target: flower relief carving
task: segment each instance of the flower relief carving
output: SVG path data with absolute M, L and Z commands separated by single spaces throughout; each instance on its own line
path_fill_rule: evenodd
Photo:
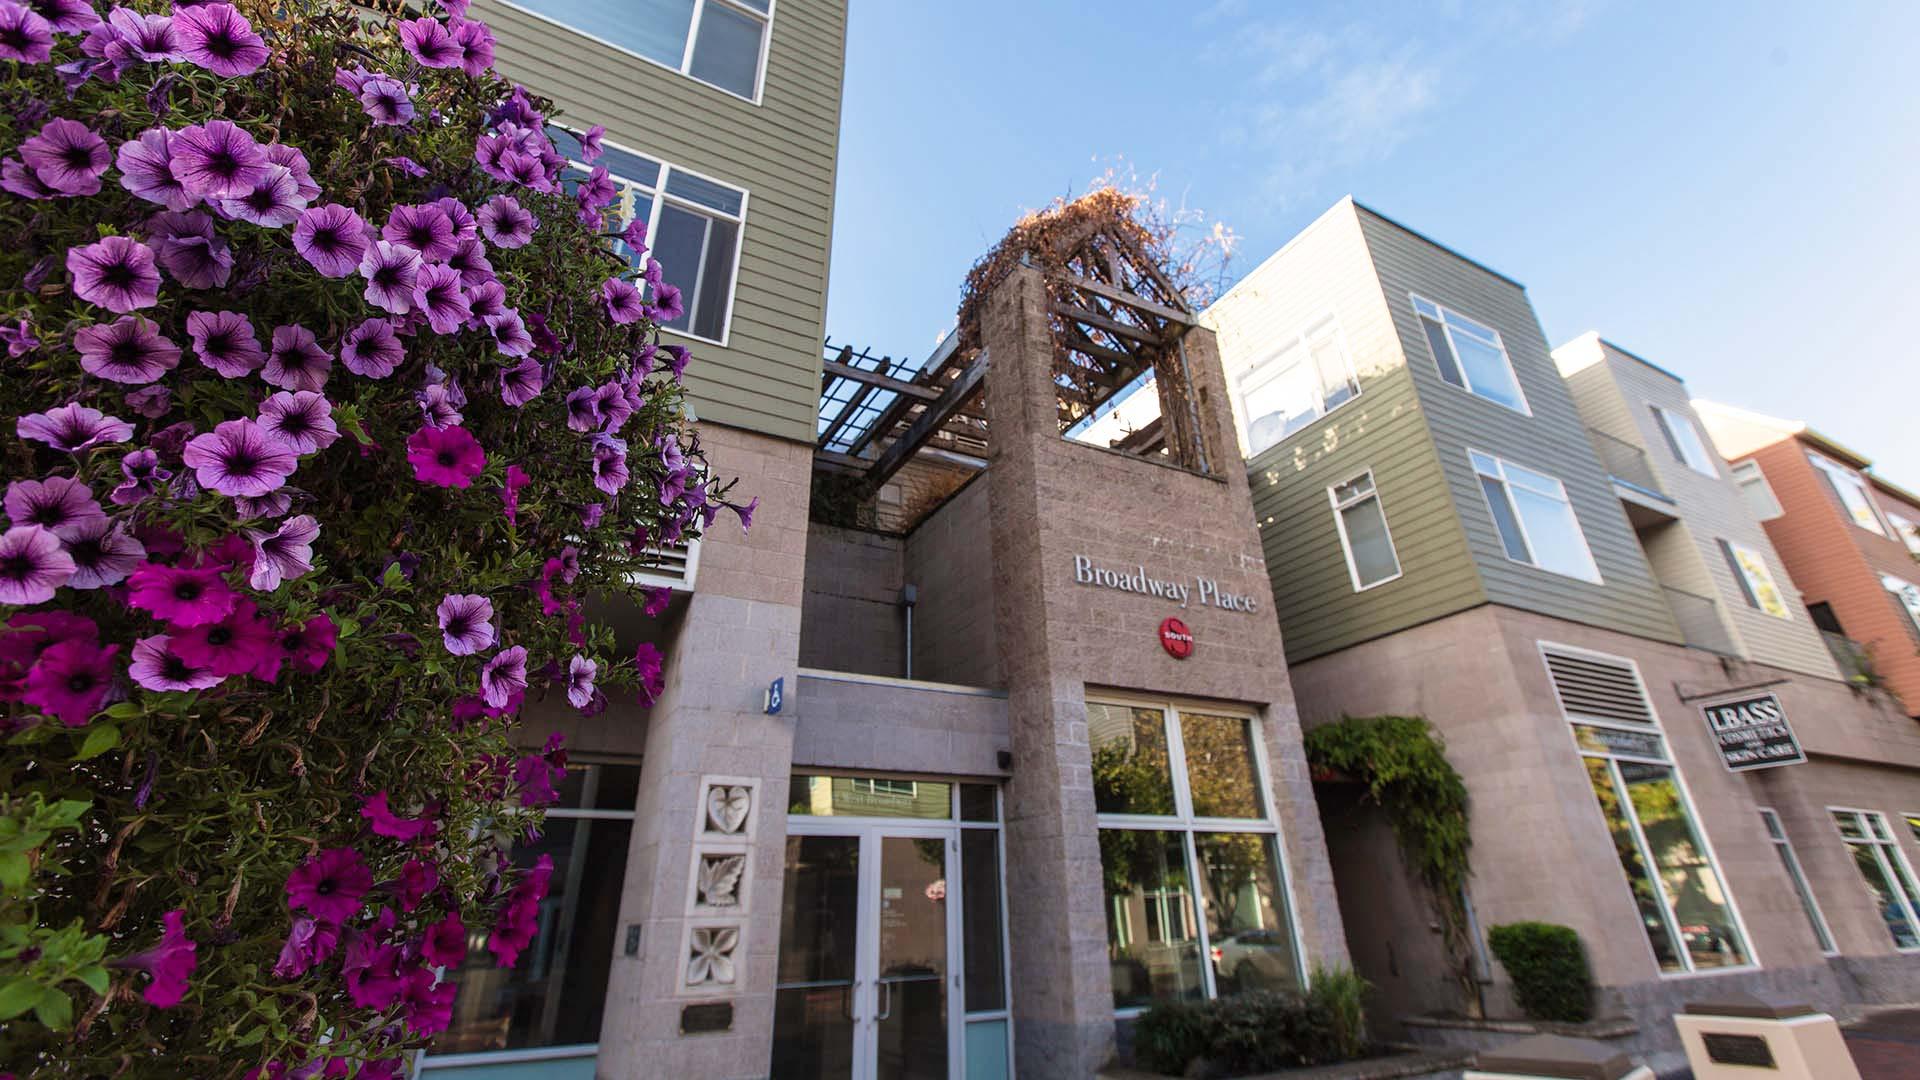
M 737 907 L 740 902 L 740 886 L 746 863 L 745 854 L 703 854 L 699 861 L 696 885 L 698 904 L 709 907 Z
M 743 785 L 717 784 L 709 787 L 706 801 L 707 831 L 732 835 L 740 834 L 752 809 L 752 789 Z
M 740 939 L 740 930 L 736 927 L 705 927 L 692 930 L 685 982 L 687 986 L 716 985 L 730 986 L 735 982 L 736 970 L 734 958 Z

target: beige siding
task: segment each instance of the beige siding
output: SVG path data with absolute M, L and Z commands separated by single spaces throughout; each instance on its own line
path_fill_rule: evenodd
M 1680 640 L 1670 611 L 1557 371 L 1523 287 L 1361 207 L 1360 223 L 1398 333 L 1414 386 L 1487 595 L 1492 602 L 1667 642 Z M 1558 478 L 1565 486 L 1604 583 L 1595 584 L 1507 560 L 1466 451 L 1471 447 Z M 1498 330 L 1532 414 L 1527 416 L 1443 382 L 1408 294 L 1416 293 Z
M 1249 466 L 1254 506 L 1290 663 L 1316 656 L 1474 606 L 1485 600 L 1443 482 L 1383 297 L 1368 260 L 1353 204 L 1343 201 L 1207 310 L 1202 321 L 1216 330 L 1239 423 L 1239 377 L 1288 339 L 1329 313 L 1338 320 L 1361 382 L 1362 395 L 1255 457 Z M 1402 568 L 1401 578 L 1355 594 L 1326 489 L 1371 468 Z
M 727 347 L 665 334 L 690 346 L 695 358 L 686 379 L 699 418 L 793 439 L 812 440 L 818 393 L 835 180 L 846 17 L 845 0 L 783 0 L 776 4 L 761 101 L 757 105 L 494 0 L 478 0 L 473 11 L 495 29 L 499 70 L 555 101 L 568 124 L 605 124 L 610 140 L 750 192 Z

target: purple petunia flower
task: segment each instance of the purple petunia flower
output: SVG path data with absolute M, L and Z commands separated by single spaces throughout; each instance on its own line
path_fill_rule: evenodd
M 126 405 L 140 415 L 149 419 L 157 419 L 164 415 L 171 407 L 172 391 L 163 385 L 150 385 L 130 392 L 123 399 Z
M 287 168 L 295 181 L 296 190 L 302 200 L 310 202 L 321 194 L 321 188 L 312 178 L 310 164 L 303 153 L 292 145 L 275 142 L 266 145 L 263 149 L 269 163 Z
M 206 668 L 222 678 L 249 672 L 268 654 L 278 650 L 277 633 L 272 621 L 260 617 L 256 606 L 251 600 L 239 599 L 224 618 L 189 629 L 169 628 L 170 650 L 189 665 Z
M 248 318 L 239 312 L 221 311 L 217 312 L 192 312 L 187 315 L 186 324 L 193 349 L 203 364 L 226 378 L 242 377 L 260 368 L 266 361 L 267 357 Z
M 141 542 L 127 532 L 124 525 L 111 522 L 103 516 L 80 529 L 66 540 L 66 550 L 75 565 L 75 572 L 68 582 L 69 587 L 82 590 L 96 589 L 116 584 L 126 579 L 146 558 L 146 551 Z
M 156 1008 L 170 1008 L 180 1003 L 187 990 L 189 977 L 197 967 L 196 945 L 184 932 L 184 908 L 168 910 L 163 916 L 163 930 L 160 943 L 148 950 L 111 962 L 111 966 L 146 971 L 152 981 L 143 989 L 143 999 Z M 139 657 L 139 649 L 136 645 L 135 656 Z
M 187 61 L 221 76 L 230 78 L 252 74 L 264 64 L 270 54 L 266 45 L 247 20 L 232 5 L 225 3 L 203 3 L 175 8 L 173 26 L 182 54 Z
M 68 249 L 66 260 L 76 297 L 116 313 L 124 313 L 155 305 L 160 281 L 153 251 L 145 245 L 125 236 L 109 236 L 95 243 Z
M 478 215 L 479 230 L 488 242 L 502 248 L 512 249 L 521 247 L 530 241 L 538 223 L 537 218 L 510 196 L 500 195 L 490 198 L 481 208 Z
M 54 197 L 55 193 L 38 179 L 30 167 L 18 158 L 10 157 L 0 162 L 0 188 L 20 197 L 31 200 L 40 200 Z
M 479 78 L 491 68 L 495 57 L 495 40 L 489 27 L 483 22 L 476 20 L 455 19 L 451 29 L 451 36 L 458 53 L 458 66 L 468 76 Z
M 242 195 L 218 200 L 220 210 L 231 218 L 268 228 L 281 228 L 294 223 L 307 202 L 300 196 L 291 171 L 284 166 L 267 165 L 264 176 Z
M 19 319 L 16 325 L 10 326 L 0 323 L 0 343 L 5 343 L 7 356 L 15 358 L 29 354 L 39 347 L 41 343 L 35 332 L 33 325 L 26 317 Z
M 278 978 L 295 978 L 331 957 L 338 945 L 341 929 L 337 924 L 298 915 L 292 920 L 289 934 L 276 961 L 273 973 Z M 363 1075 L 369 1070 L 362 1069 Z
M 626 452 L 616 445 L 601 445 L 595 449 L 592 464 L 593 484 L 600 490 L 610 495 L 616 494 L 629 483 L 630 478 Z
M 647 316 L 656 322 L 664 325 L 678 320 L 684 313 L 681 290 L 673 284 L 662 281 L 652 284 L 652 300 L 646 311 Z
M 466 290 L 470 309 L 469 327 L 483 326 L 488 318 L 501 314 L 505 309 L 505 286 L 497 279 L 489 276 L 487 280 L 474 284 Z M 477 238 L 462 242 L 480 246 Z
M 594 166 L 587 180 L 579 184 L 575 192 L 576 201 L 584 210 L 597 210 L 610 204 L 618 197 L 618 191 L 612 181 L 608 170 L 603 166 Z
M 596 161 L 604 152 L 602 144 L 606 131 L 605 125 L 595 124 L 588 129 L 580 139 L 581 150 L 583 160 L 590 164 Z
M 161 335 L 153 323 L 140 316 L 126 314 L 112 323 L 85 327 L 75 332 L 75 346 L 79 353 L 81 367 L 89 373 L 112 381 L 136 385 L 150 383 L 178 365 L 180 354 L 178 346 Z
M 454 252 L 445 260 L 445 264 L 459 272 L 463 287 L 470 289 L 490 283 L 497 283 L 492 266 L 485 254 L 485 246 L 478 237 L 468 236 L 458 239 Z M 504 300 L 504 287 L 500 294 Z
M 172 650 L 170 637 L 164 633 L 137 640 L 133 647 L 129 675 L 143 688 L 155 691 L 189 691 L 209 688 L 223 682 L 223 677 L 213 673 L 211 669 L 189 664 Z
M 26 414 L 18 419 L 16 426 L 17 437 L 43 442 L 57 450 L 74 453 L 104 444 L 124 442 L 132 437 L 133 428 L 125 422 L 91 407 L 72 402 L 41 413 Z
M 440 262 L 450 257 L 456 249 L 455 226 L 445 210 L 433 204 L 401 204 L 393 208 L 381 232 L 382 238 L 392 243 L 403 244 L 420 253 L 421 258 L 429 262 Z
M 4 497 L 4 507 L 11 526 L 37 526 L 48 530 L 63 541 L 70 541 L 84 534 L 87 528 L 96 523 L 105 525 L 106 515 L 85 483 L 77 479 L 55 475 L 42 480 L 17 480 L 8 484 Z
M 324 276 L 331 278 L 344 278 L 354 273 L 367 251 L 367 226 L 364 220 L 349 207 L 330 203 L 299 212 L 292 238 L 294 249 Z
M 356 94 L 366 115 L 378 125 L 397 126 L 407 123 L 415 116 L 415 107 L 407 86 L 391 76 L 376 74 L 362 81 Z
M 69 727 L 83 727 L 103 704 L 113 682 L 113 659 L 120 649 L 118 645 L 102 648 L 94 641 L 70 639 L 51 644 L 41 652 L 28 674 L 20 700 L 39 709 Z
M 225 119 L 179 129 L 172 140 L 170 166 L 175 176 L 189 193 L 204 198 L 242 198 L 265 178 L 271 163 L 252 135 Z
M 284 444 L 270 436 L 253 420 L 237 419 L 220 422 L 213 432 L 199 435 L 188 442 L 182 455 L 183 462 L 195 471 L 197 480 L 202 486 L 226 495 L 257 497 L 281 487 L 298 466 L 298 459 Z
M 331 403 L 319 393 L 310 391 L 281 391 L 270 396 L 260 405 L 258 421 L 268 436 L 279 440 L 297 455 L 305 455 L 325 449 L 339 438 L 339 431 L 331 415 Z
M 20 143 L 20 155 L 42 183 L 57 195 L 72 196 L 97 194 L 101 188 L 101 177 L 112 162 L 113 157 L 104 140 L 84 124 L 71 119 L 57 118 L 44 123 L 37 134 Z
M 516 310 L 506 309 L 497 314 L 485 318 L 484 323 L 495 341 L 499 352 L 510 357 L 527 357 L 533 347 L 533 340 L 522 318 Z M 537 394 L 539 387 L 536 383 L 532 389 Z
M 264 592 L 276 590 L 284 581 L 296 579 L 313 570 L 312 542 L 319 536 L 320 527 L 312 515 L 302 514 L 284 520 L 273 533 L 251 530 L 245 532 L 253 543 L 254 559 L 248 582 L 253 589 Z
M 211 216 L 201 211 L 194 210 L 186 212 L 160 212 L 148 219 L 147 229 L 161 264 L 176 280 L 190 288 L 202 289 L 221 287 L 227 283 L 233 266 L 233 256 L 227 242 L 216 234 Z
M 136 62 L 163 63 L 182 59 L 171 15 L 147 15 L 126 7 L 114 7 L 105 23 L 93 27 L 83 45 L 83 52 L 112 62 L 115 78 L 126 67 Z
M 122 458 L 121 467 L 125 480 L 108 496 L 115 505 L 131 505 L 142 501 L 153 493 L 154 486 L 171 478 L 172 472 L 158 465 L 159 457 L 153 449 L 141 449 L 129 453 Z
M 664 691 L 664 659 L 658 648 L 648 642 L 641 642 L 636 649 L 633 663 L 640 680 L 640 703 L 649 707 L 656 702 Z
M 630 282 L 620 278 L 614 277 L 606 279 L 601 288 L 601 297 L 609 318 L 617 324 L 627 324 L 637 321 L 647 312 L 639 290 Z
M 516 407 L 523 406 L 538 396 L 544 386 L 544 373 L 541 365 L 530 358 L 524 358 L 517 364 L 503 370 L 500 376 L 501 397 L 506 404 Z
M 375 317 L 366 320 L 356 326 L 344 336 L 339 347 L 340 360 L 349 371 L 367 378 L 380 379 L 391 375 L 405 359 L 404 349 L 390 321 L 384 318 Z
M 422 66 L 432 68 L 451 68 L 459 66 L 462 52 L 445 25 L 431 17 L 421 17 L 400 22 L 398 28 L 403 48 Z
M 102 24 L 102 21 L 94 9 L 83 0 L 28 0 L 33 9 L 48 22 L 52 30 L 62 33 L 76 34 Z
M 454 237 L 456 241 L 476 237 L 478 233 L 477 223 L 472 213 L 463 202 L 452 196 L 443 196 L 432 203 L 446 214 L 454 227 Z
M 570 703 L 579 709 L 587 709 L 592 702 L 595 691 L 595 680 L 597 672 L 597 664 L 592 660 L 576 653 L 572 658 L 569 665 L 566 694 Z
M 39 64 L 51 59 L 52 29 L 47 21 L 34 11 L 7 0 L 0 0 L 0 58 L 27 64 Z
M 235 512 L 240 519 L 273 518 L 286 514 L 292 505 L 293 497 L 291 489 L 283 488 L 263 496 L 257 497 L 238 496 L 234 498 Z
M 142 199 L 159 204 L 173 211 L 186 211 L 197 201 L 172 173 L 170 165 L 172 133 L 164 128 L 150 128 L 137 137 L 122 143 L 117 152 L 115 162 L 121 173 L 120 183 L 128 191 Z
M 422 264 L 421 255 L 416 249 L 384 240 L 373 242 L 359 264 L 359 273 L 368 283 L 363 296 L 368 302 L 392 314 L 403 315 L 412 310 L 414 290 Z
M 442 487 L 467 488 L 484 469 L 486 458 L 483 448 L 465 428 L 457 426 L 442 428 L 424 426 L 409 437 L 407 456 L 419 481 Z
M 433 428 L 443 428 L 458 424 L 463 418 L 454 399 L 455 395 L 446 384 L 429 384 L 416 393 L 415 397 L 421 408 L 424 422 Z
M 290 910 L 305 909 L 320 921 L 333 925 L 340 925 L 359 911 L 364 896 L 373 887 L 373 875 L 357 851 L 350 848 L 326 849 L 306 861 L 289 875 L 285 885 Z
M 288 390 L 303 391 L 319 391 L 327 381 L 332 363 L 331 355 L 318 344 L 313 332 L 297 325 L 276 326 L 272 334 L 268 360 L 261 370 L 262 378 L 271 385 Z
M 525 691 L 527 684 L 527 650 L 522 646 L 514 646 L 497 652 L 483 667 L 479 678 L 482 695 L 487 704 L 496 708 L 504 707 L 516 692 Z
M 0 604 L 19 605 L 37 604 L 51 599 L 58 587 L 67 583 L 76 567 L 58 537 L 49 531 L 33 525 L 16 525 L 0 535 Z
M 491 601 L 478 594 L 447 594 L 437 608 L 439 625 L 443 632 L 443 642 L 448 652 L 454 655 L 473 655 L 493 645 L 496 639 L 496 632 L 491 620 L 494 613 Z
M 595 388 L 582 387 L 568 394 L 565 400 L 569 429 L 580 432 L 588 432 L 600 428 L 603 419 L 599 410 L 599 399 Z
M 382 159 L 383 163 L 398 169 L 407 175 L 418 178 L 429 176 L 429 171 L 409 157 L 401 156 L 390 156 Z
M 459 331 L 472 312 L 461 288 L 461 278 L 458 271 L 440 263 L 422 266 L 417 276 L 413 292 L 413 305 L 426 315 L 431 330 L 439 334 L 451 334 Z

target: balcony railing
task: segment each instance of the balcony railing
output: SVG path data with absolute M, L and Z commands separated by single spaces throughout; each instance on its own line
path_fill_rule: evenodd
M 1587 429 L 1601 463 L 1612 478 L 1664 501 L 1672 501 L 1662 489 L 1648 461 L 1645 451 L 1632 443 L 1598 430 Z
M 1672 613 L 1687 646 L 1727 656 L 1739 656 L 1738 651 L 1720 616 L 1718 601 L 1667 586 L 1663 586 Z
M 1871 657 L 1864 646 L 1843 634 L 1822 630 L 1821 634 L 1829 651 L 1835 660 L 1844 678 L 1853 684 L 1867 686 L 1878 685 L 1879 677 L 1873 665 Z

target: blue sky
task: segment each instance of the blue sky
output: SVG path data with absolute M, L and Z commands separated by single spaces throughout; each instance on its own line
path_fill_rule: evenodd
M 1159 193 L 1228 224 L 1242 240 L 1232 272 L 1245 273 L 1346 193 L 1525 283 L 1551 343 L 1593 329 L 1684 376 L 1696 395 L 1805 421 L 1871 457 L 1889 479 L 1920 488 L 1920 368 L 1911 333 L 1920 297 L 1920 4 L 1733 5 L 1582 2 L 1312 5 L 1255 0 L 1204 3 L 852 0 L 828 330 L 835 339 L 895 355 L 923 355 L 951 322 L 964 272 L 1023 211 L 1083 190 L 1117 158 L 1156 178 Z

